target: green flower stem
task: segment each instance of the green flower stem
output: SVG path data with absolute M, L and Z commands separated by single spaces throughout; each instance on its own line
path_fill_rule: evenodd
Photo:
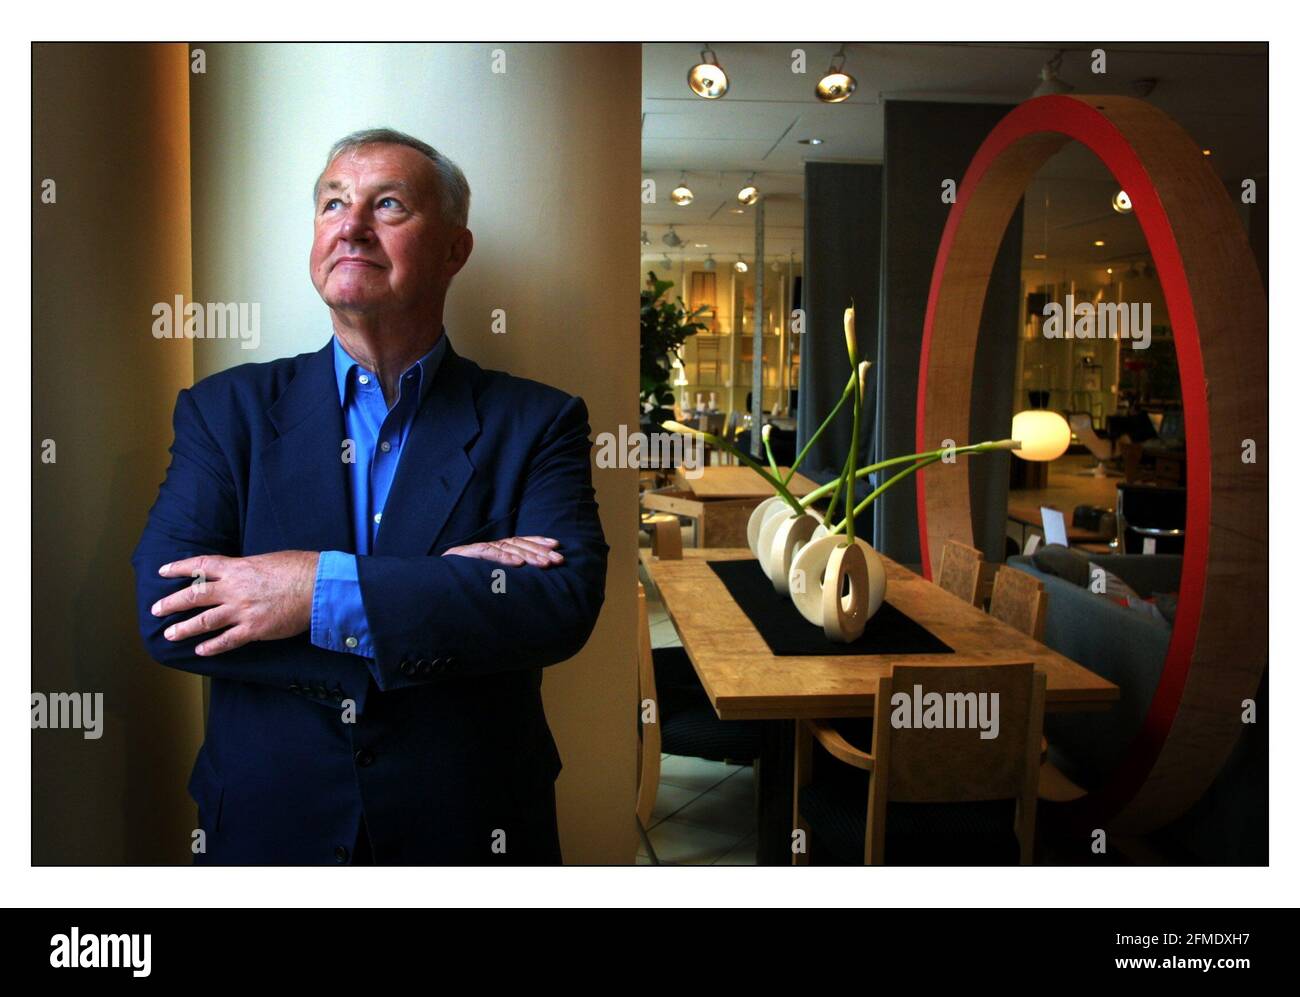
M 892 476 L 868 495 L 838 524 L 829 530 L 832 535 L 845 531 L 846 539 L 852 542 L 852 535 L 851 526 L 854 518 L 859 515 L 877 498 L 895 484 L 919 470 L 942 459 L 942 455 L 927 457 L 917 461 L 904 470 Z
M 760 464 L 729 443 L 714 435 L 679 423 L 673 425 L 679 425 L 681 430 L 700 437 L 709 443 L 734 455 L 745 465 L 752 469 L 771 485 L 774 489 L 795 512 L 801 514 L 805 511 L 805 507 L 791 493 L 784 482 L 771 474 Z
M 847 515 L 843 523 L 848 544 L 852 547 L 854 540 L 854 516 L 852 503 L 856 493 L 856 475 L 862 401 L 862 393 L 858 384 L 858 361 L 854 337 L 850 337 L 849 352 L 852 372 L 851 377 L 851 386 L 853 395 L 852 428 L 846 480 L 848 486 L 844 501 Z
M 856 373 L 850 379 L 840 398 L 827 417 L 818 428 L 799 453 L 791 466 L 789 475 L 785 479 L 788 483 L 792 478 L 808 452 L 835 418 L 849 397 L 857 378 Z
M 848 468 L 847 458 L 840 475 L 834 481 L 834 487 L 829 504 L 824 515 L 824 521 L 830 521 L 842 488 Z
M 1018 441 L 1010 440 L 990 441 L 950 449 L 942 448 L 931 451 L 911 454 L 882 461 L 857 469 L 856 476 L 860 478 L 876 471 L 930 457 L 940 457 L 950 452 L 956 455 L 990 452 L 998 450 L 1009 450 L 1019 446 Z M 804 495 L 800 501 L 805 507 L 831 493 L 839 490 L 842 480 L 838 478 Z

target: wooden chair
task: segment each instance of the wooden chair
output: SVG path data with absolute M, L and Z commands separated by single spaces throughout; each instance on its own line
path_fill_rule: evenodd
M 1048 597 L 1040 580 L 1012 567 L 1004 566 L 996 573 L 989 608 L 989 614 L 1038 641 L 1042 642 L 1046 620 Z M 1042 766 L 1040 774 L 1039 794 L 1041 799 L 1053 802 L 1070 802 L 1086 795 L 1086 790 L 1074 783 L 1053 763 L 1047 759 L 1048 743 L 1044 736 L 1042 743 Z
M 1046 622 L 1047 598 L 1042 582 L 1028 574 L 1011 567 L 1005 566 L 996 571 L 988 613 L 1041 643 Z
M 761 721 L 719 719 L 684 649 L 677 647 L 652 649 L 645 587 L 638 581 L 638 693 L 637 712 L 640 737 L 638 744 L 638 787 L 636 812 L 638 829 L 652 862 L 658 862 L 647 835 L 660 781 L 661 753 L 740 763 L 756 762 L 762 745 Z
M 937 585 L 972 605 L 978 605 L 983 555 L 981 551 L 954 540 L 946 540 L 943 545 Z
M 886 830 L 895 846 L 891 858 L 904 864 L 965 864 L 990 859 L 1032 864 L 1047 675 L 1027 663 L 961 667 L 896 665 L 878 686 L 871 753 L 851 744 L 829 722 L 799 720 L 796 737 L 794 823 L 808 844 L 811 834 L 842 862 L 861 855 L 867 864 L 882 864 L 886 855 Z M 913 695 L 915 687 L 940 695 L 998 694 L 999 735 L 984 740 L 977 726 L 930 728 L 893 727 L 895 691 Z M 831 755 L 813 764 L 815 742 Z M 794 854 L 794 865 L 809 862 L 807 848 Z

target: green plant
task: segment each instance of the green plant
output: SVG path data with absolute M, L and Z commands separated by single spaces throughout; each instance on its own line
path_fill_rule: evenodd
M 674 301 L 666 298 L 666 293 L 674 286 L 674 282 L 659 279 L 654 271 L 648 273 L 648 286 L 640 291 L 640 399 L 642 416 L 657 424 L 673 416 L 672 408 L 676 400 L 672 392 L 671 381 L 674 360 L 680 360 L 680 349 L 685 340 L 707 326 L 696 320 L 705 308 L 689 311 L 679 295 Z

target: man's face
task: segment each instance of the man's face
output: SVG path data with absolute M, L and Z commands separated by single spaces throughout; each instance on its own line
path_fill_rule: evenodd
M 393 144 L 374 144 L 341 154 L 328 167 L 318 185 L 310 266 L 313 284 L 330 309 L 366 313 L 418 310 L 422 306 L 439 309 L 452 276 L 464 265 L 473 242 L 468 230 L 448 226 L 441 217 L 434 166 L 417 150 Z

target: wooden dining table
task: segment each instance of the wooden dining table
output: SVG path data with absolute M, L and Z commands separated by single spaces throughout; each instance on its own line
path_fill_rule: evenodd
M 801 719 L 873 716 L 878 682 L 896 664 L 954 666 L 1027 661 L 1047 674 L 1047 711 L 1104 710 L 1120 698 L 1120 689 L 1110 682 L 886 557 L 887 601 L 952 649 L 950 653 L 776 656 L 708 562 L 754 558 L 747 548 L 686 549 L 679 560 L 660 559 L 643 548 L 640 557 L 720 720 L 763 720 L 763 747 L 756 773 L 758 788 L 758 864 L 789 864 L 793 822 L 794 720 Z

